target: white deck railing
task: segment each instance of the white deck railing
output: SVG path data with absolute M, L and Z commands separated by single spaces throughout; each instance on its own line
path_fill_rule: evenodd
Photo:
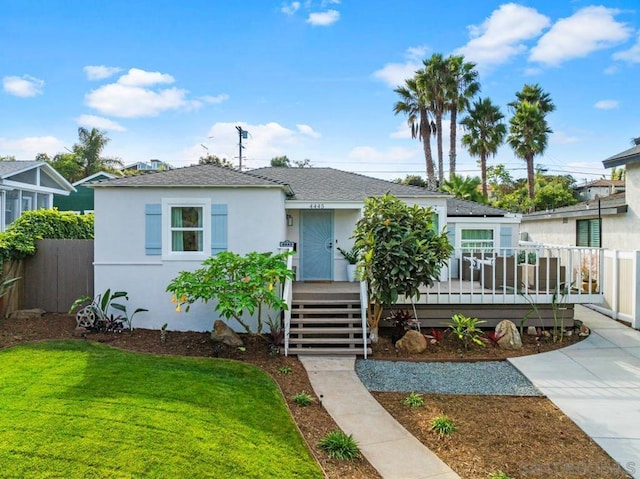
M 455 250 L 442 271 L 440 280 L 431 287 L 421 288 L 421 296 L 417 303 L 430 304 L 523 304 L 527 303 L 550 304 L 555 302 L 578 303 L 602 303 L 603 254 L 600 248 L 573 247 L 525 243 L 515 247 L 481 251 L 465 250 Z
M 289 343 L 290 329 L 293 286 L 293 281 L 290 279 L 286 279 L 283 289 L 283 298 L 282 298 L 286 305 L 284 312 L 284 352 L 285 356 L 288 356 Z M 287 270 L 293 270 L 293 255 L 289 255 L 287 259 Z M 286 248 L 287 251 L 291 251 L 293 248 Z

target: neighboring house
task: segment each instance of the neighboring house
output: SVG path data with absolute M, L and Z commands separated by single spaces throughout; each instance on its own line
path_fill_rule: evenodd
M 0 231 L 2 231 L 25 211 L 41 209 L 49 209 L 53 207 L 55 195 L 67 196 L 76 189 L 48 163 L 37 161 L 1 161 L 0 166 Z
M 81 214 L 91 213 L 94 209 L 94 190 L 86 185 L 90 183 L 116 178 L 117 176 L 107 172 L 101 171 L 84 178 L 72 184 L 77 191 L 71 193 L 67 196 L 55 196 L 53 204 L 59 211 L 72 211 Z
M 604 197 L 625 192 L 625 180 L 619 180 L 599 179 L 587 183 L 584 185 L 575 188 L 581 200 L 586 201 L 597 199 L 599 197 Z
M 137 162 L 126 165 L 120 169 L 124 172 L 130 171 L 147 172 L 153 172 L 173 169 L 173 167 L 169 164 L 157 159 L 152 159 L 148 162 Z
M 150 310 L 137 324 L 158 329 L 167 322 L 170 329 L 210 330 L 215 315 L 211 305 L 193 305 L 189 314 L 178 316 L 172 310 L 166 286 L 180 271 L 196 269 L 211 254 L 227 250 L 242 254 L 252 251 L 277 251 L 281 242 L 290 241 L 296 245 L 295 265 L 297 281 L 329 282 L 346 280 L 346 262 L 336 248 L 350 249 L 355 224 L 361 216 L 365 198 L 389 192 L 407 203 L 433 207 L 436 216 L 435 221 L 440 231 L 447 225 L 447 233 L 456 246 L 502 249 L 517 246 L 519 217 L 497 209 L 453 199 L 449 195 L 329 168 L 265 168 L 244 172 L 212 165 L 198 165 L 179 169 L 110 180 L 90 185 L 95 191 L 95 287 L 98 292 L 108 288 L 128 291 L 133 307 L 144 307 Z
M 626 201 L 626 193 L 612 195 L 580 203 L 574 205 L 546 211 L 541 211 L 523 215 L 520 227 L 522 240 L 558 245 L 617 249 L 635 249 L 635 239 L 626 233 L 629 226 L 629 208 Z

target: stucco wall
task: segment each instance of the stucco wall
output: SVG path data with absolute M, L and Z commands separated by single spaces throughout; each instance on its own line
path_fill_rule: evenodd
M 128 306 L 130 311 L 142 306 L 150 311 L 136 316 L 134 326 L 157 329 L 167 322 L 169 330 L 191 330 L 200 331 L 211 330 L 213 321 L 216 317 L 212 305 L 193 305 L 189 313 L 176 313 L 169 293 L 165 292 L 166 285 L 181 271 L 198 269 L 203 259 L 189 261 L 163 260 L 161 256 L 145 256 L 145 204 L 162 203 L 162 198 L 204 198 L 213 204 L 228 204 L 228 250 L 242 254 L 252 251 L 277 251 L 279 242 L 286 238 L 286 221 L 284 213 L 284 193 L 278 189 L 204 189 L 174 188 L 170 189 L 142 188 L 95 188 L 95 289 L 98 293 L 107 289 L 128 291 L 130 300 Z

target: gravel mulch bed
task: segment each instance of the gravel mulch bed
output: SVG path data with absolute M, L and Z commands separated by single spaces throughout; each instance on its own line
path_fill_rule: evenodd
M 506 361 L 462 362 L 413 362 L 366 360 L 357 360 L 356 365 L 356 372 L 364 385 L 369 391 L 390 392 L 408 392 L 451 394 L 539 396 L 543 395 L 516 368 Z

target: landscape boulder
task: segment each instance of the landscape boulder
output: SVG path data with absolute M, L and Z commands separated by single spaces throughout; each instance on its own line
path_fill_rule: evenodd
M 418 354 L 424 352 L 427 348 L 427 341 L 425 337 L 420 332 L 413 330 L 408 330 L 402 338 L 395 343 L 396 348 L 402 352 L 409 354 Z
M 231 347 L 239 347 L 243 346 L 243 341 L 224 321 L 220 320 L 216 320 L 214 323 L 214 328 L 211 334 L 211 339 L 215 342 L 222 343 Z
M 522 347 L 522 339 L 516 326 L 511 320 L 503 320 L 496 326 L 495 331 L 496 335 L 499 337 L 498 344 L 500 348 L 510 350 L 515 350 Z

